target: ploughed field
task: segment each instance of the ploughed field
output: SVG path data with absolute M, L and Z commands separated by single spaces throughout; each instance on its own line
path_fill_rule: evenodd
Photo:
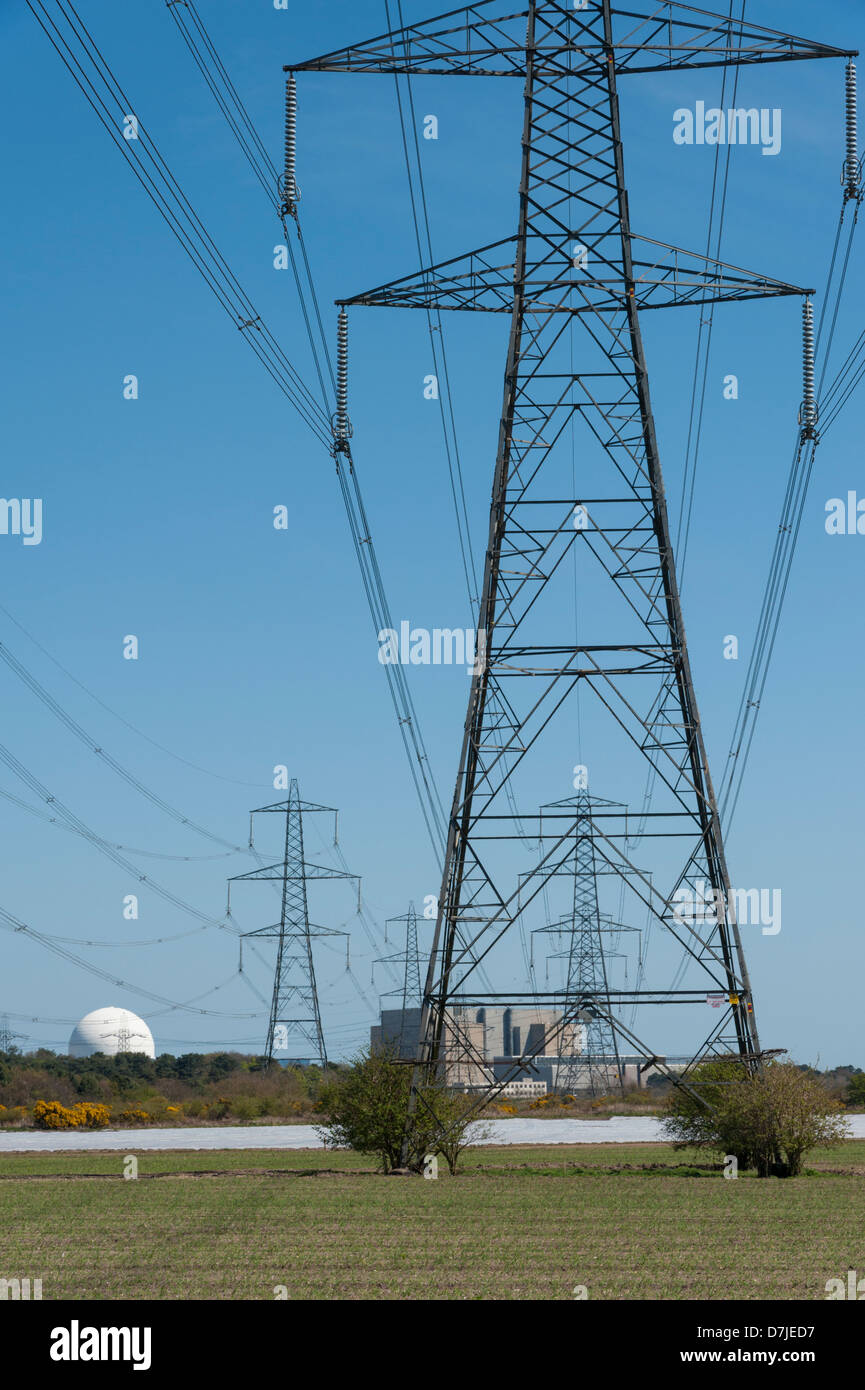
M 465 1154 L 462 1172 L 451 1180 L 442 1162 L 437 1180 L 380 1175 L 369 1157 L 316 1150 L 159 1152 L 138 1154 L 138 1178 L 123 1178 L 130 1159 L 120 1153 L 25 1154 L 0 1157 L 0 1278 L 42 1278 L 42 1299 L 274 1299 L 278 1294 L 293 1299 L 573 1299 L 580 1285 L 591 1299 L 826 1299 L 826 1280 L 865 1273 L 865 1141 L 850 1141 L 839 1149 L 811 1154 L 806 1175 L 793 1180 L 728 1179 L 703 1155 L 657 1144 L 506 1147 L 480 1147 Z

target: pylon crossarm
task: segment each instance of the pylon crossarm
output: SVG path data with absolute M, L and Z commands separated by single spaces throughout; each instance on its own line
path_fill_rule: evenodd
M 616 74 L 623 74 L 856 56 L 853 52 L 674 2 L 645 1 L 642 5 L 613 7 L 614 32 L 608 37 L 604 32 L 601 5 L 584 10 L 547 0 L 535 29 L 531 51 L 536 74 L 548 78 L 585 74 L 605 63 L 610 52 L 614 53 Z M 288 64 L 284 70 L 526 78 L 527 70 L 525 34 L 531 7 L 516 9 L 498 0 L 483 0 L 302 62 Z
M 851 52 L 822 43 L 696 8 L 671 0 L 659 4 L 649 1 L 639 6 L 615 6 L 613 12 L 616 22 L 615 36 L 616 75 L 720 66 L 739 66 L 779 62 L 852 56 Z
M 652 259 L 634 254 L 634 286 L 622 286 L 620 270 L 612 256 L 605 256 L 602 238 L 588 230 L 563 226 L 558 237 L 543 238 L 544 257 L 528 257 L 522 284 L 526 310 L 545 314 L 588 315 L 620 309 L 631 294 L 640 310 L 690 306 L 811 294 L 815 292 L 635 233 L 631 239 L 635 252 L 651 247 Z M 513 312 L 515 237 L 509 237 L 340 301 L 350 306 L 503 313 Z M 574 241 L 585 246 L 586 268 L 574 268 Z
M 290 882 L 299 882 L 303 880 L 332 880 L 336 879 L 357 881 L 358 876 L 350 873 L 312 864 L 306 861 L 302 872 L 286 872 L 285 862 L 267 866 L 232 877 L 231 882 L 263 880 L 274 880 Z
M 305 801 L 298 799 L 295 803 L 289 799 L 254 809 L 251 814 L 253 815 L 271 813 L 284 815 L 288 808 L 306 814 L 323 812 L 337 816 L 338 808 L 331 807 Z

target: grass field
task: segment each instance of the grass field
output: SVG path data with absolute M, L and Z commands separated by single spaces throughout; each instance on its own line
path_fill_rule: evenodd
M 585 1285 L 590 1299 L 825 1299 L 825 1282 L 853 1268 L 865 1274 L 865 1142 L 849 1141 L 842 1149 L 810 1155 L 808 1174 L 794 1180 L 724 1179 L 701 1154 L 677 1153 L 665 1145 L 487 1147 L 469 1152 L 462 1175 L 433 1181 L 378 1175 L 364 1156 L 313 1151 L 233 1151 L 139 1154 L 139 1180 L 124 1181 L 122 1154 L 9 1154 L 0 1160 L 0 1277 L 42 1277 L 44 1299 L 273 1299 L 275 1286 L 284 1285 L 290 1299 L 572 1299 L 575 1285 Z

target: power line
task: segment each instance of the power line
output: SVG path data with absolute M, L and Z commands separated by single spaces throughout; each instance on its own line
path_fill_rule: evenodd
M 135 855 L 177 862 L 204 862 L 233 857 L 233 850 L 209 855 L 177 855 L 128 846 L 121 843 L 108 842 L 115 850 Z M 28 814 L 68 833 L 80 834 L 75 828 L 47 814 L 5 789 L 0 788 L 0 797 L 17 806 Z
M 233 852 L 243 852 L 243 847 L 235 845 L 205 828 L 187 816 L 150 789 L 92 738 L 12 653 L 5 644 L 0 643 L 0 658 L 75 737 L 87 747 L 114 772 L 166 815 L 195 832 Z
M 685 458 L 676 541 L 677 573 L 681 593 L 683 584 L 694 499 L 708 381 L 708 373 L 715 305 L 711 303 L 705 306 L 707 317 L 700 311 L 693 377 Z M 725 148 L 725 161 L 718 226 L 713 252 L 712 247 L 718 175 L 721 146 L 715 148 L 709 222 L 706 243 L 706 257 L 720 260 L 731 162 L 732 145 L 728 143 Z M 738 23 L 738 51 L 741 52 L 747 0 L 743 0 Z M 725 66 L 722 76 L 720 107 L 724 109 L 728 70 Z M 735 108 L 739 79 L 739 69 L 737 65 L 734 71 L 732 104 Z M 732 21 L 735 0 L 730 0 L 728 20 Z M 696 409 L 697 382 L 700 377 L 700 403 Z M 703 350 L 703 327 L 707 329 Z M 694 435 L 695 409 L 696 413 L 696 431 Z
M 272 207 L 277 207 L 271 185 L 277 182 L 276 171 L 194 7 L 187 4 L 197 29 L 209 52 L 202 54 L 177 5 L 169 8 L 206 79 L 241 148 L 265 190 Z M 398 665 L 386 664 L 385 673 L 402 740 L 430 841 L 439 864 L 446 835 L 446 819 L 404 670 Z M 324 418 L 328 418 L 335 390 L 333 365 L 294 198 L 279 206 L 299 299 L 320 386 Z M 327 439 L 328 448 L 335 456 L 339 485 L 365 593 L 376 633 L 394 628 L 354 460 L 347 452 L 348 468 L 341 467 L 339 455 Z M 293 222 L 303 262 L 302 276 L 293 252 L 289 221 Z M 293 112 L 287 116 L 287 147 L 293 152 L 294 133 Z M 209 70 L 209 59 L 217 64 L 217 78 Z
M 237 929 L 188 903 L 148 875 L 144 874 L 59 800 L 20 761 L 7 747 L 0 743 L 0 760 L 22 781 L 42 799 L 51 805 L 65 822 L 74 828 L 102 854 L 127 873 L 134 882 L 145 885 L 154 892 L 180 910 L 213 927 L 236 934 Z
M 478 583 L 474 565 L 470 526 L 448 368 L 444 328 L 441 311 L 437 307 L 428 305 L 425 310 L 436 381 L 442 383 L 444 390 L 439 390 L 440 415 L 463 569 L 472 612 L 476 615 L 478 604 Z M 418 258 L 420 271 L 435 264 L 433 252 L 428 208 L 417 129 L 417 119 L 410 73 L 405 75 L 409 119 L 413 135 L 419 197 L 415 197 L 414 178 L 402 98 L 399 73 L 394 71 L 394 84 Z M 388 0 L 383 0 L 389 33 L 393 29 Z M 397 0 L 399 23 L 403 28 L 402 2 Z M 437 338 L 440 345 L 442 368 L 438 364 Z M 393 53 L 394 43 L 391 34 L 390 45 Z M 421 232 L 421 217 L 423 224 L 423 238 Z
M 799 431 L 783 500 L 781 515 L 763 596 L 754 645 L 749 662 L 719 797 L 719 810 L 728 828 L 737 807 L 778 634 L 818 443 L 852 393 L 865 371 L 861 370 L 848 388 L 841 402 L 827 420 L 821 420 L 819 437 L 809 437 L 804 430 Z M 829 271 L 817 339 L 818 347 L 823 346 L 818 396 L 821 400 L 849 266 L 857 215 L 852 218 L 844 258 L 835 291 L 828 337 L 823 339 L 824 322 L 831 295 L 844 213 L 842 209 Z M 835 394 L 852 375 L 858 349 L 855 345 L 829 391 Z
M 329 421 L 235 277 L 140 121 L 135 141 L 123 138 L 123 124 L 134 108 L 69 0 L 56 0 L 58 10 L 70 29 L 66 35 L 50 17 L 42 0 L 27 0 L 28 6 L 98 118 L 198 270 L 277 385 L 290 400 L 319 441 L 329 446 Z
M 139 728 L 121 715 L 98 696 L 66 667 L 40 642 L 23 625 L 6 607 L 0 604 L 0 610 L 49 661 L 92 700 L 113 717 L 138 736 L 169 757 L 187 767 L 212 778 L 240 786 L 263 788 L 265 784 L 232 778 L 203 767 L 177 754 L 145 733 Z
M 167 1006 L 171 1010 L 178 1009 L 199 1014 L 230 1018 L 256 1018 L 262 1016 L 257 1013 L 235 1013 L 194 1008 L 192 1003 L 179 1003 L 117 977 L 82 959 L 48 936 L 34 929 L 0 906 L 0 929 L 23 935 L 36 941 L 46 949 L 91 974 L 121 988 Z M 234 972 L 227 980 L 198 996 L 199 999 L 222 988 L 237 976 L 238 972 Z

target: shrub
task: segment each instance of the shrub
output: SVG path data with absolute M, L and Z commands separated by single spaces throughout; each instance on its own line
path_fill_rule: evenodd
M 153 1118 L 150 1113 L 139 1107 L 131 1107 L 122 1111 L 117 1118 L 125 1123 L 134 1124 L 149 1124 Z
M 617 1103 L 622 1102 L 628 1105 L 657 1107 L 663 1102 L 663 1096 L 646 1088 L 634 1087 L 628 1087 L 625 1091 L 624 1096 L 615 1098 Z
M 37 1127 L 48 1130 L 52 1130 L 69 1128 L 77 1123 L 72 1111 L 58 1102 L 48 1102 L 40 1100 L 33 1106 L 33 1119 Z
M 258 1107 L 256 1113 L 260 1115 L 295 1116 L 310 1108 L 310 1091 L 318 1088 L 311 1082 L 306 1086 L 299 1069 L 286 1067 L 274 1066 L 267 1070 L 252 1071 L 237 1069 L 220 1080 L 211 1090 L 210 1097 L 231 1105 L 233 1113 L 233 1102 L 240 1097 L 254 1100 Z
M 318 1105 L 298 1098 L 293 1098 L 288 1094 L 278 1094 L 270 1098 L 263 1096 L 259 1098 L 259 1115 L 272 1115 L 283 1118 L 293 1117 L 302 1114 L 305 1110 L 322 1108 Z
M 26 1106 L 14 1106 L 16 1107 L 4 1108 L 0 1116 L 0 1124 L 7 1125 L 20 1125 L 29 1118 L 29 1112 Z
M 804 1156 L 811 1148 L 835 1146 L 843 1141 L 848 1132 L 841 1105 L 829 1097 L 821 1083 L 804 1074 L 792 1063 L 772 1063 L 758 1075 L 739 1082 L 731 1090 L 730 1100 L 760 1176 L 796 1176 L 801 1172 Z
M 33 1121 L 39 1128 L 53 1130 L 81 1127 L 93 1129 L 103 1128 L 108 1124 L 110 1117 L 108 1107 L 97 1103 L 83 1102 L 71 1107 L 67 1107 L 56 1101 L 38 1100 L 33 1108 Z
M 68 1108 L 55 1101 L 50 1102 L 39 1099 L 33 1107 L 33 1116 L 34 1122 L 38 1128 L 48 1130 L 56 1130 L 76 1127 L 79 1123 L 79 1117 L 75 1108 Z
M 696 1145 L 735 1155 L 742 1167 L 756 1168 L 759 1177 L 799 1175 L 805 1155 L 811 1148 L 837 1145 L 848 1135 L 840 1105 L 829 1097 L 823 1086 L 792 1063 L 771 1062 L 758 1073 L 750 1075 L 738 1058 L 726 1058 L 695 1068 L 693 1080 L 701 1095 L 710 1102 L 711 1109 L 679 1089 L 670 1097 L 665 1127 L 678 1146 Z
M 180 1112 L 180 1107 L 168 1105 L 164 1097 L 157 1094 L 146 1100 L 140 1097 L 136 1097 L 135 1101 L 130 1103 L 126 1108 L 143 1110 L 148 1114 L 150 1122 L 156 1124 L 169 1122 L 177 1118 Z
M 327 1123 L 316 1128 L 326 1147 L 348 1147 L 360 1152 L 378 1154 L 385 1173 L 401 1166 L 405 1144 L 407 1166 L 419 1172 L 427 1153 L 441 1154 L 454 1174 L 462 1151 L 467 1147 L 474 1110 L 473 1098 L 431 1082 L 418 1087 L 416 1105 L 409 1119 L 413 1067 L 399 1060 L 391 1049 L 376 1049 L 360 1055 L 349 1069 L 337 1073 L 322 1086 L 319 1104 L 329 1118 Z
M 99 1129 L 107 1126 L 110 1119 L 110 1112 L 107 1106 L 99 1103 L 83 1102 L 72 1108 L 77 1116 L 77 1123 L 82 1127 L 92 1129 Z
M 408 1136 L 409 1166 L 417 1167 L 432 1147 L 435 1124 L 424 1106 L 419 1106 L 407 1133 L 407 1118 L 413 1068 L 398 1061 L 392 1049 L 380 1049 L 361 1054 L 348 1071 L 324 1086 L 321 1098 L 328 1122 L 318 1128 L 318 1133 L 327 1148 L 350 1148 L 360 1152 L 378 1154 L 385 1172 L 400 1166 L 404 1136 Z
M 549 1092 L 533 1099 L 528 1104 L 529 1110 L 541 1110 L 551 1108 L 569 1108 L 577 1102 L 573 1094 L 564 1094 L 556 1092 Z
M 686 1078 L 688 1090 L 676 1085 L 667 1099 L 664 1128 L 677 1147 L 703 1147 L 734 1155 L 743 1169 L 754 1166 L 751 1155 L 729 1109 L 729 1097 L 732 1086 L 748 1076 L 747 1068 L 738 1056 L 730 1055 L 699 1064 Z

